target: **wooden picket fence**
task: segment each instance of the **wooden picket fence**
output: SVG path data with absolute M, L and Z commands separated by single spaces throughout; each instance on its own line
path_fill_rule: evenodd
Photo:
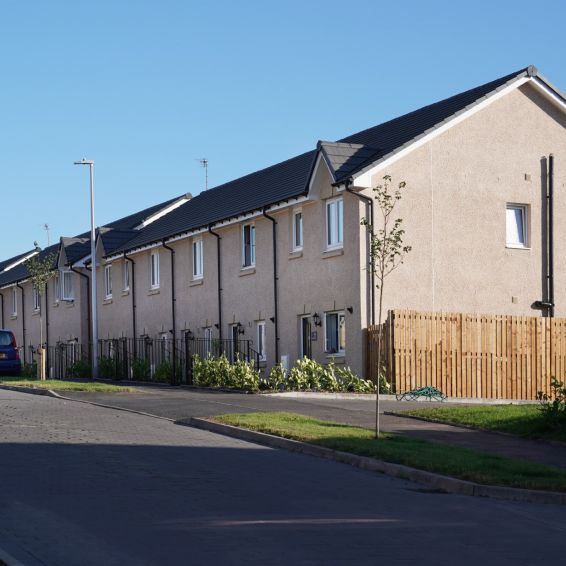
M 566 374 L 566 319 L 519 316 L 442 313 L 395 310 L 389 311 L 387 321 L 381 326 L 371 326 L 368 330 L 368 375 L 375 380 L 377 375 L 377 339 L 379 331 L 383 332 L 384 365 L 394 392 L 402 392 L 429 385 L 437 388 L 450 397 L 468 397 L 490 399 L 512 399 L 535 400 L 539 391 L 550 393 L 550 383 L 552 376 L 564 381 Z

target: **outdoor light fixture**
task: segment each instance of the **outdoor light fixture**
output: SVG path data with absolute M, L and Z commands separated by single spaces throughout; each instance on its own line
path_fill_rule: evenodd
M 315 312 L 312 317 L 314 325 L 317 326 L 321 326 L 322 324 L 319 314 L 316 312 Z
M 195 337 L 194 336 L 193 332 L 190 329 L 186 331 L 186 337 L 190 340 L 191 340 Z
M 346 310 L 351 314 L 353 313 L 353 308 L 352 306 L 348 306 Z
M 242 335 L 245 333 L 245 329 L 241 322 L 237 322 L 236 325 L 237 330 L 238 334 Z
M 273 323 L 275 323 L 275 317 L 270 317 L 270 321 Z

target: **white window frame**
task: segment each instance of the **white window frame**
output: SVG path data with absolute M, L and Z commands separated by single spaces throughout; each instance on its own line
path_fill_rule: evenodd
M 203 267 L 204 269 L 204 261 L 203 254 L 204 250 L 203 239 L 199 238 L 192 241 L 192 268 L 193 280 L 202 279 L 204 274 Z
M 112 264 L 108 264 L 104 266 L 104 279 L 105 299 L 112 299 Z
M 205 327 L 204 330 L 204 338 L 205 342 L 204 343 L 205 353 L 207 354 L 212 352 L 213 338 L 213 331 L 212 327 Z
M 325 211 L 326 223 L 326 249 L 337 249 L 343 247 L 343 227 L 344 209 L 343 198 L 341 197 L 326 200 Z
M 259 361 L 266 361 L 266 325 L 265 321 L 257 321 L 257 350 L 259 357 Z
M 63 301 L 74 301 L 74 287 L 73 272 L 70 270 L 61 270 L 61 297 Z M 68 281 L 68 288 L 66 287 L 65 282 L 66 278 Z M 71 291 L 68 293 L 65 291 Z
M 507 248 L 518 249 L 527 249 L 530 247 L 529 242 L 529 205 L 516 203 L 506 203 L 506 211 L 505 224 L 506 232 L 505 239 Z M 508 241 L 509 223 L 509 212 L 519 210 L 521 214 L 521 218 L 523 234 L 523 242 L 512 242 Z
M 340 327 L 340 319 L 342 318 L 345 326 L 346 321 L 345 312 L 346 311 L 341 310 L 337 311 L 333 311 L 325 312 L 324 321 L 324 330 L 325 348 L 325 352 L 331 355 L 340 356 L 345 355 L 346 345 L 346 337 L 344 337 L 344 341 L 341 344 Z M 328 333 L 328 317 L 333 315 L 337 316 L 336 326 L 337 336 L 337 343 L 338 347 L 336 352 L 332 352 L 329 346 Z
M 17 287 L 13 287 L 12 290 L 12 316 L 17 316 L 18 312 Z
M 304 233 L 303 226 L 304 218 L 302 208 L 293 210 L 292 221 L 292 247 L 293 251 L 301 251 L 303 248 L 303 241 Z M 300 222 L 299 235 L 297 232 L 297 217 L 300 216 Z
M 152 251 L 150 255 L 149 275 L 150 277 L 150 289 L 158 289 L 160 286 L 160 260 L 159 251 Z
M 54 301 L 55 303 L 59 303 L 61 298 L 61 280 L 58 270 L 54 278 Z
M 35 312 L 39 312 L 41 309 L 41 297 L 38 286 L 33 285 L 32 287 L 33 299 L 33 308 Z
M 130 263 L 128 260 L 124 260 L 123 265 L 122 277 L 123 291 L 129 291 L 130 289 Z
M 242 267 L 243 269 L 255 267 L 256 260 L 255 247 L 255 225 L 252 221 L 251 223 L 242 224 L 241 236 L 242 250 Z M 249 226 L 250 233 L 250 262 L 248 265 L 246 262 L 246 252 L 245 231 Z

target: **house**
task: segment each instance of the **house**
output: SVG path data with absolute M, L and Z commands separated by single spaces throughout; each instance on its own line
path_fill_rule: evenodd
M 395 214 L 402 218 L 412 250 L 404 265 L 392 274 L 385 289 L 384 308 L 550 316 L 566 316 L 566 267 L 560 242 L 565 242 L 566 98 L 532 66 L 337 141 L 319 141 L 311 151 L 205 191 L 139 229 L 123 228 L 112 236 L 100 229 L 97 239 L 99 334 L 105 338 L 146 337 L 166 340 L 191 336 L 208 340 L 251 339 L 266 369 L 279 361 L 289 365 L 301 355 L 348 365 L 361 376 L 365 370 L 365 337 L 368 326 L 377 322 L 375 293 L 368 264 L 368 234 L 360 222 L 371 215 L 372 190 L 386 174 L 408 183 Z M 548 170 L 550 153 L 554 163 L 554 298 L 549 287 Z
M 43 249 L 31 250 L 0 263 L 0 277 L 1 327 L 12 330 L 22 351 L 22 360 L 29 363 L 33 360 L 33 351 L 41 344 L 40 335 L 50 347 L 62 344 L 73 346 L 73 357 L 88 347 L 91 339 L 90 310 L 90 232 L 73 237 L 61 237 L 59 243 Z M 191 195 L 183 195 L 132 214 L 112 222 L 98 229 L 97 233 L 109 238 L 115 237 L 121 242 L 120 235 L 127 231 L 130 237 L 188 200 Z M 25 261 L 34 256 L 53 259 L 54 276 L 47 284 L 46 297 L 41 297 L 30 281 L 30 275 Z

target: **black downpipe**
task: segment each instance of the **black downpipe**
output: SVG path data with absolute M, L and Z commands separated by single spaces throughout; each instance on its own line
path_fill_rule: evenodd
M 351 178 L 345 181 L 345 190 L 357 197 L 368 205 L 369 205 L 370 227 L 370 236 L 371 240 L 368 249 L 368 264 L 371 268 L 370 278 L 371 290 L 371 324 L 375 326 L 375 277 L 373 261 L 371 254 L 371 241 L 373 241 L 374 231 L 374 214 L 373 199 L 365 196 L 354 191 L 350 188 Z
M 132 264 L 131 282 L 132 304 L 132 320 L 133 342 L 133 354 L 135 360 L 137 356 L 137 344 L 136 321 L 136 310 L 135 277 L 135 261 L 125 253 L 123 254 L 124 260 L 128 261 Z
M 4 328 L 5 321 L 4 316 L 4 297 L 3 293 L 0 293 L 1 301 L 1 315 L 2 321 L 1 328 Z
M 73 267 L 72 265 L 68 265 L 71 271 L 86 279 L 87 289 L 87 308 L 88 336 L 88 341 L 89 347 L 92 343 L 91 331 L 92 333 L 91 324 L 91 295 L 90 290 L 91 280 L 89 276 Z
M 211 225 L 208 225 L 208 232 L 217 238 L 217 267 L 218 275 L 217 273 L 218 296 L 218 319 L 219 339 L 222 340 L 223 333 L 222 326 L 222 297 L 221 274 L 221 236 L 217 233 L 212 230 Z
M 173 369 L 173 384 L 177 383 L 176 358 L 176 312 L 175 305 L 176 301 L 175 288 L 175 250 L 167 245 L 163 239 L 162 244 L 163 248 L 169 250 L 171 253 L 171 289 L 172 297 L 171 301 L 172 319 L 173 348 L 173 357 L 172 361 Z
M 272 234 L 273 256 L 273 274 L 274 296 L 274 310 L 275 338 L 275 364 L 279 363 L 279 329 L 278 306 L 278 281 L 277 258 L 277 221 L 267 213 L 265 207 L 262 212 L 263 216 L 272 222 Z
M 554 158 L 553 154 L 549 154 L 549 161 L 548 184 L 548 267 L 549 271 L 548 278 L 548 298 L 550 305 L 549 313 L 550 317 L 554 317 L 555 306 L 554 301 L 554 200 L 553 196 L 554 188 Z
M 21 290 L 22 304 L 22 320 L 23 342 L 24 362 L 25 364 L 27 359 L 26 346 L 26 337 L 25 314 L 25 303 L 24 288 L 18 283 L 15 285 Z

